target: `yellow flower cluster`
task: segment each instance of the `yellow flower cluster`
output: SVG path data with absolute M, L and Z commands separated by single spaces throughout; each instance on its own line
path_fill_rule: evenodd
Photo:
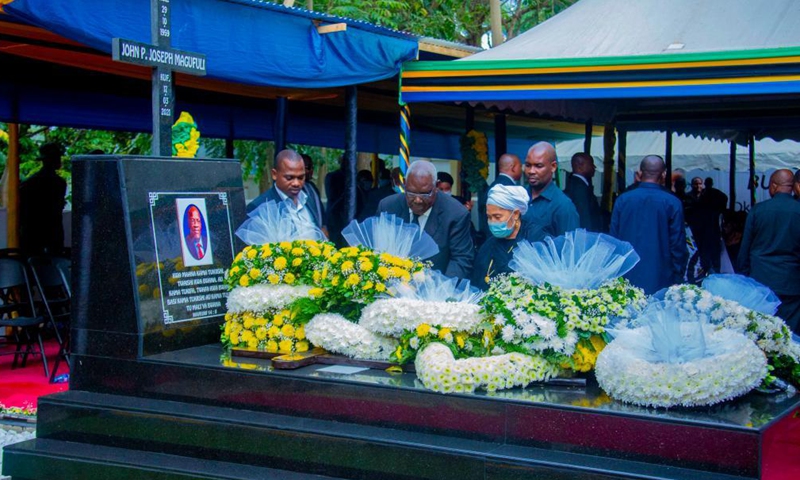
M 471 130 L 466 134 L 472 141 L 472 150 L 477 161 L 482 165 L 479 171 L 480 174 L 485 180 L 488 176 L 489 159 L 488 156 L 488 140 L 486 135 L 481 132 L 475 130 Z
M 239 349 L 244 349 L 264 351 L 271 353 L 286 354 L 309 351 L 310 345 L 305 335 L 304 327 L 296 321 L 293 313 L 289 310 L 284 309 L 270 314 L 257 315 L 248 311 L 240 315 L 226 313 L 222 337 L 223 344 Z
M 361 246 L 341 248 L 330 258 L 331 268 L 330 272 L 323 272 L 319 275 L 328 288 L 339 289 L 344 296 L 360 303 L 370 303 L 380 294 L 386 292 L 388 283 L 398 279 L 404 282 L 410 281 L 412 274 L 422 269 L 424 264 L 385 253 L 379 254 Z
M 566 362 L 562 364 L 562 368 L 571 368 L 576 371 L 581 372 L 588 372 L 594 369 L 599 353 L 605 348 L 606 343 L 600 335 L 592 335 L 587 339 L 582 339 L 577 343 L 575 352 L 571 358 L 571 362 Z
M 319 242 L 312 240 L 297 240 L 292 242 L 284 242 L 245 247 L 235 258 L 233 263 L 226 276 L 226 283 L 232 288 L 238 286 L 245 287 L 256 284 L 318 285 L 321 281 L 321 273 L 326 270 L 332 256 L 336 255 L 336 248 L 328 242 Z
M 479 356 L 484 353 L 482 349 L 475 349 L 475 342 L 469 342 L 470 334 L 466 332 L 457 332 L 449 328 L 424 323 L 419 325 L 413 330 L 408 330 L 401 336 L 400 343 L 390 357 L 390 361 L 400 364 L 404 364 L 414 359 L 417 353 L 426 345 L 434 342 L 443 343 L 453 350 L 455 355 L 459 358 L 470 356 Z

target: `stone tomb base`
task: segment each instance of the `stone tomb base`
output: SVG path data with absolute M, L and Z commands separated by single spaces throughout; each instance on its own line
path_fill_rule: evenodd
M 348 374 L 329 372 L 329 365 L 312 365 L 289 371 L 273 370 L 268 359 L 221 359 L 222 347 L 212 344 L 131 360 L 75 355 L 72 390 L 40 399 L 36 439 L 5 448 L 2 473 L 17 479 L 197 478 L 242 479 L 247 478 L 470 479 L 680 479 L 727 480 L 751 478 L 784 479 L 800 477 L 800 396 L 752 394 L 713 408 L 664 410 L 629 407 L 610 399 L 590 380 L 585 388 L 538 386 L 495 393 L 444 395 L 424 390 L 410 373 L 392 375 L 378 369 Z

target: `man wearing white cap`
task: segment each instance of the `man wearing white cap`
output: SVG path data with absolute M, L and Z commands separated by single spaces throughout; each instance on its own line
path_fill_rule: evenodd
M 510 272 L 508 265 L 513 256 L 513 252 L 519 240 L 525 240 L 533 242 L 543 240 L 547 234 L 543 225 L 525 221 L 523 217 L 528 210 L 529 197 L 526 188 L 519 186 L 496 185 L 489 190 L 486 205 L 488 225 L 491 234 L 481 247 L 476 258 L 472 279 L 472 284 L 481 289 L 487 289 L 490 279 L 500 274 Z

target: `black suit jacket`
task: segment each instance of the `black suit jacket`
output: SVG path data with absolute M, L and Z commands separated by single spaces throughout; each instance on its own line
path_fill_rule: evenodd
M 470 224 L 469 213 L 464 206 L 450 196 L 442 195 L 437 195 L 426 224 L 424 231 L 430 235 L 439 247 L 439 253 L 428 260 L 432 262 L 433 269 L 441 271 L 447 276 L 470 279 L 474 258 L 474 251 L 472 238 L 470 232 Z M 382 200 L 377 211 L 391 213 L 401 218 L 406 222 L 410 222 L 410 215 L 406 199 L 404 194 L 394 194 Z
M 320 228 L 324 225 L 323 220 L 322 205 L 320 200 L 314 190 L 307 185 L 304 185 L 303 190 L 306 194 L 308 198 L 305 206 L 310 212 L 315 225 Z M 277 191 L 277 187 L 274 185 L 270 189 L 257 197 L 247 205 L 247 212 L 248 214 L 267 201 L 281 202 L 282 200 Z
M 772 199 L 757 204 L 749 211 L 738 257 L 739 266 L 742 273 L 771 288 L 778 295 L 800 295 L 800 221 L 800 203 L 792 198 L 789 194 L 777 193 Z
M 588 185 L 580 178 L 570 173 L 567 179 L 564 193 L 571 199 L 577 210 L 580 218 L 580 227 L 592 232 L 603 232 L 603 215 L 597 199 L 594 194 L 592 187 Z

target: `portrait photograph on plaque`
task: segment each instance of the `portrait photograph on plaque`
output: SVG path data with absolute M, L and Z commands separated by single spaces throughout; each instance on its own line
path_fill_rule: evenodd
M 206 220 L 207 217 L 205 199 L 201 198 L 181 198 L 176 200 L 176 207 L 180 228 L 182 252 L 184 265 L 189 267 L 214 264 L 212 246 L 208 239 L 209 233 Z

